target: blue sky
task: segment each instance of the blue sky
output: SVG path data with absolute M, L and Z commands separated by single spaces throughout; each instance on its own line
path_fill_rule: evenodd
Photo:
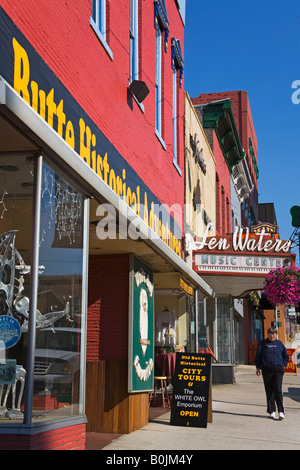
M 186 14 L 184 71 L 185 89 L 192 98 L 202 93 L 225 91 L 244 90 L 248 93 L 258 144 L 259 192 L 259 203 L 274 202 L 281 239 L 289 239 L 294 229 L 291 224 L 290 208 L 295 205 L 300 205 L 300 104 L 293 104 L 292 96 L 296 89 L 292 89 L 293 82 L 300 79 L 300 0 L 187 0 Z

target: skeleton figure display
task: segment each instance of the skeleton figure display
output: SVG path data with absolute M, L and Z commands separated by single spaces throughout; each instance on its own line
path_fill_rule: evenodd
M 7 349 L 16 344 L 21 334 L 28 332 L 29 310 L 29 298 L 23 295 L 24 287 L 24 275 L 30 274 L 30 266 L 26 265 L 22 257 L 16 248 L 15 243 L 17 231 L 13 230 L 0 234 L 0 340 L 0 348 L 4 346 Z M 23 414 L 20 408 L 24 390 L 26 373 L 25 369 L 20 365 L 16 365 L 15 381 L 7 383 L 3 382 L 0 385 L 0 417 L 12 419 L 23 419 Z M 53 311 L 43 314 L 37 310 L 36 315 L 36 328 L 43 329 L 53 327 L 56 321 L 63 317 L 70 319 L 70 314 L 69 302 L 66 302 L 64 310 L 58 311 Z M 11 345 L 9 341 L 17 329 L 20 324 L 19 335 L 16 340 Z M 10 410 L 7 409 L 7 402 L 10 392 L 12 393 L 12 405 Z M 17 389 L 17 383 L 20 382 L 19 393 L 16 407 Z M 4 367 L 2 360 L 0 360 L 0 367 Z M 45 267 L 38 267 L 42 271 Z M 12 324 L 18 326 L 13 328 Z
M 22 366 L 18 365 L 16 367 L 16 376 L 15 381 L 13 385 L 7 383 L 5 393 L 4 390 L 4 384 L 0 385 L 0 417 L 7 417 L 10 419 L 23 419 L 23 414 L 20 408 L 24 390 L 26 373 L 25 369 Z M 9 394 L 12 389 L 12 406 L 10 410 L 7 409 L 7 401 Z M 16 398 L 17 384 L 18 380 L 20 383 L 20 389 L 18 398 L 17 407 L 15 406 L 16 402 Z
M 29 299 L 22 294 L 24 287 L 24 274 L 30 274 L 30 266 L 26 265 L 21 255 L 15 247 L 15 240 L 17 231 L 10 231 L 0 235 L 0 314 L 12 316 L 22 324 L 22 332 L 28 331 L 29 305 Z M 64 310 L 60 311 L 51 311 L 43 315 L 37 310 L 36 328 L 45 328 L 52 327 L 56 321 L 63 317 L 69 318 L 69 302 L 67 302 Z M 42 273 L 44 267 L 41 265 L 39 268 Z

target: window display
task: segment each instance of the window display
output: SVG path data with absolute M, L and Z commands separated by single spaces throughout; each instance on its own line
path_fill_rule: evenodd
M 83 412 L 83 397 L 81 383 L 83 379 L 82 368 L 84 346 L 82 332 L 82 321 L 85 315 L 85 308 L 82 304 L 84 255 L 83 234 L 84 198 L 63 176 L 43 160 L 41 193 L 36 195 L 40 200 L 40 238 L 39 245 L 37 305 L 35 327 L 35 360 L 33 377 L 28 377 L 26 370 L 30 316 L 31 237 L 33 222 L 34 188 L 34 157 L 9 157 L 9 166 L 4 156 L 0 160 L 0 188 L 4 188 L 0 203 L 0 423 L 14 422 L 24 419 L 24 406 L 25 380 L 33 381 L 32 420 L 53 419 L 65 417 Z
M 30 252 L 32 217 L 33 191 L 33 180 L 34 168 L 32 158 L 26 157 L 10 156 L 0 158 L 0 254 L 0 422 L 11 422 L 23 419 L 22 406 L 24 395 L 24 389 L 26 377 L 26 324 L 28 317 L 30 270 Z
M 44 162 L 42 172 L 40 236 L 39 265 L 39 281 L 37 305 L 38 309 L 37 323 L 42 320 L 43 327 L 37 325 L 34 376 L 34 386 L 33 413 L 37 413 L 41 410 L 46 411 L 47 415 L 58 415 L 79 414 L 79 378 L 81 345 L 82 301 L 83 241 L 83 197 L 57 172 L 49 165 Z
M 175 314 L 173 311 L 169 311 L 166 306 L 165 309 L 157 315 L 156 320 L 157 335 L 156 340 L 156 346 L 176 346 L 176 333 L 177 319 Z

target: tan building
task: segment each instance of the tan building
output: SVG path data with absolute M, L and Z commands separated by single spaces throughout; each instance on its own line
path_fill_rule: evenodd
M 216 164 L 214 156 L 196 112 L 187 92 L 185 95 L 185 169 L 186 173 L 185 196 L 185 235 L 187 242 L 187 248 L 189 248 L 189 241 L 197 239 L 203 236 L 209 224 L 213 225 L 212 230 L 208 231 L 210 236 L 215 235 L 216 194 L 215 187 L 215 180 Z M 188 256 L 187 263 L 191 262 L 191 256 Z

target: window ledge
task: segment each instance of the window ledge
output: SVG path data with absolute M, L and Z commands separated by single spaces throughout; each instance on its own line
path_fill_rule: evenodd
M 156 128 L 155 130 L 155 134 L 160 142 L 162 146 L 165 151 L 167 150 L 166 147 L 166 145 L 160 134 L 157 130 Z
M 99 40 L 103 46 L 110 59 L 113 60 L 113 55 L 112 51 L 106 41 L 103 35 L 97 26 L 92 17 L 90 17 L 90 24 L 93 29 Z
M 177 161 L 174 157 L 173 159 L 173 164 L 175 167 L 180 176 L 182 176 L 182 172 L 179 166 L 178 165 Z
M 143 113 L 145 113 L 145 109 L 143 104 L 139 102 L 134 94 L 130 89 L 128 86 L 128 90 L 131 95 L 132 96 L 134 100 L 137 104 L 142 112 Z

